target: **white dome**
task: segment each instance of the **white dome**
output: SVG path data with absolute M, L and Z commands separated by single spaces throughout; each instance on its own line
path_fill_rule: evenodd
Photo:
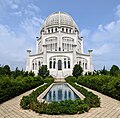
M 45 22 L 44 21 L 44 26 L 42 27 L 47 27 L 55 25 L 56 26 L 69 26 L 74 27 L 78 29 L 77 25 L 76 24 L 70 15 L 66 13 L 62 12 L 56 12 L 48 16 Z

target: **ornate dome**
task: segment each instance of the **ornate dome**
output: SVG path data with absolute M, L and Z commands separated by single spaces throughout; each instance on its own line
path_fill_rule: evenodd
M 42 27 L 47 27 L 55 25 L 56 26 L 69 26 L 74 27 L 78 29 L 78 28 L 75 22 L 69 14 L 62 12 L 56 12 L 48 16 L 45 22 L 44 21 L 44 26 Z

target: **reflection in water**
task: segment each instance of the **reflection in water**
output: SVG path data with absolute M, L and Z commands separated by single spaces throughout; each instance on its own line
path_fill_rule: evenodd
M 56 95 L 54 90 L 53 93 L 53 101 L 55 101 Z
M 71 101 L 71 92 L 69 90 L 69 98 Z
M 64 98 L 66 101 L 67 99 L 67 91 L 65 91 Z
M 58 89 L 58 101 L 61 101 L 62 99 L 62 89 Z
M 51 102 L 51 90 L 48 95 L 49 95 L 49 99 Z
M 44 99 L 49 102 L 54 101 L 69 100 L 74 100 L 78 98 L 78 96 L 69 88 L 67 84 L 56 84 L 54 85 L 53 85 L 49 92 L 45 95 Z

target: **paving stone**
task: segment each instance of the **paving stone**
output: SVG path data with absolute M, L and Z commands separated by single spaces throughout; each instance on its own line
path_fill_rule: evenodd
M 8 101 L 1 104 L 0 105 L 0 118 L 120 118 L 120 101 L 119 101 L 107 96 L 95 91 L 85 87 L 87 89 L 100 97 L 101 101 L 101 107 L 97 108 L 92 108 L 88 111 L 90 112 L 86 112 L 82 114 L 70 115 L 52 115 L 40 114 L 36 113 L 31 110 L 23 110 L 20 106 L 20 100 L 21 100 L 23 96 L 30 94 L 34 89 L 24 93 Z

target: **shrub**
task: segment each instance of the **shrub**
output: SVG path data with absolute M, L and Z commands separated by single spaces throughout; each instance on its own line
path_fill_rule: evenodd
M 43 78 L 43 79 L 47 77 L 48 75 L 49 77 L 49 70 L 47 69 L 47 65 L 42 65 L 39 69 L 38 75 L 42 76 Z
M 27 108 L 31 109 L 36 112 L 46 114 L 56 115 L 63 114 L 72 114 L 83 113 L 87 111 L 92 107 L 96 107 L 100 106 L 100 101 L 98 97 L 99 96 L 94 95 L 93 93 L 89 92 L 85 89 L 79 86 L 78 86 L 75 84 L 74 83 L 76 79 L 76 78 L 71 76 L 66 78 L 66 81 L 69 81 L 70 84 L 83 94 L 85 95 L 86 99 L 83 100 L 77 99 L 73 101 L 71 100 L 66 100 L 58 102 L 54 101 L 50 103 L 47 103 L 43 102 L 39 103 L 37 100 L 37 98 L 49 85 L 53 82 L 53 78 L 49 77 L 45 78 L 44 81 L 49 83 L 47 83 L 47 84 L 41 87 L 40 87 L 34 91 L 27 97 L 23 97 L 20 104 L 22 108 L 26 109 Z
M 94 76 L 86 76 L 80 77 L 77 79 L 77 83 L 85 86 L 100 92 L 114 98 L 118 100 L 120 100 L 120 75 L 116 76 L 118 77 L 106 75 L 96 75 Z
M 81 66 L 78 64 L 76 64 L 73 69 L 73 74 L 72 72 L 73 76 L 75 76 L 77 79 L 79 75 L 80 76 L 81 76 L 83 71 Z
M 119 72 L 120 71 L 118 66 L 114 65 L 113 65 L 110 70 L 110 75 L 113 76 L 118 76 Z
M 11 77 L 5 76 L 1 76 L 0 79 L 0 103 L 1 103 L 14 97 L 26 91 L 36 87 L 44 83 L 43 79 L 39 76 L 40 77 L 30 77 L 32 76 L 25 77 L 19 76 L 15 78 L 17 79 L 15 79 Z

